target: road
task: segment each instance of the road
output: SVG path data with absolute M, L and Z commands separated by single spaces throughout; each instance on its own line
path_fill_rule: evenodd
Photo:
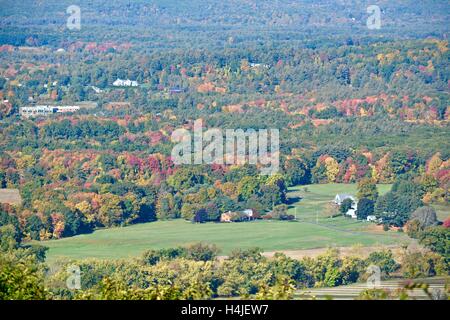
M 352 285 L 329 288 L 317 288 L 297 291 L 295 295 L 295 299 L 317 299 L 321 300 L 325 299 L 342 300 L 352 300 L 358 297 L 360 293 L 368 288 L 367 283 L 357 283 Z M 438 292 L 445 293 L 445 283 L 449 281 L 449 278 L 439 277 L 433 277 L 435 278 L 417 279 L 413 280 L 416 282 L 428 283 L 429 287 L 429 292 L 436 297 Z M 408 280 L 390 280 L 386 281 L 381 281 L 380 286 L 376 288 L 393 291 L 404 287 Z M 421 300 L 428 300 L 430 299 L 423 289 L 415 289 L 407 292 L 412 299 Z

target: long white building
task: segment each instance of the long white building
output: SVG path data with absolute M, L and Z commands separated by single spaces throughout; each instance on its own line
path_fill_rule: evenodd
M 59 113 L 63 113 L 76 112 L 80 110 L 80 106 L 61 106 L 39 105 L 35 105 L 37 106 L 20 107 L 19 112 L 20 116 L 26 118 L 42 116 L 48 116 L 52 114 Z

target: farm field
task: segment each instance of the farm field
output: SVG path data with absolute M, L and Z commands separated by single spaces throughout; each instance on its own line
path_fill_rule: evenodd
M 213 243 L 220 247 L 222 256 L 228 254 L 235 248 L 245 248 L 259 247 L 266 251 L 299 250 L 332 247 L 370 246 L 385 245 L 397 245 L 411 241 L 405 234 L 393 231 L 383 232 L 374 229 L 371 223 L 357 221 L 342 217 L 328 218 L 323 212 L 327 205 L 334 197 L 337 192 L 356 193 L 356 185 L 332 184 L 328 185 L 314 185 L 306 186 L 308 192 L 304 192 L 305 186 L 293 188 L 289 194 L 293 201 L 289 209 L 292 214 L 296 212 L 298 221 L 259 221 L 244 223 L 236 223 L 224 224 L 217 223 L 195 224 L 182 220 L 164 221 L 142 224 L 121 228 L 99 230 L 91 234 L 62 239 L 43 242 L 49 249 L 47 257 L 49 262 L 59 258 L 81 259 L 92 258 L 100 258 L 109 259 L 133 257 L 139 255 L 146 250 L 172 247 L 197 242 Z M 388 192 L 390 185 L 379 187 L 380 193 Z
M 295 297 L 297 299 L 310 299 L 314 298 L 320 300 L 332 298 L 334 300 L 355 300 L 360 294 L 360 293 L 368 289 L 367 284 L 365 283 L 356 283 L 350 285 L 331 288 L 315 288 L 297 291 Z M 434 278 L 414 279 L 415 282 L 428 284 L 430 294 L 434 295 L 445 292 L 445 288 L 448 283 L 448 279 L 444 277 L 432 277 Z M 404 287 L 408 280 L 402 279 L 396 279 L 392 280 L 382 281 L 377 289 L 387 290 L 393 292 Z M 414 289 L 408 291 L 408 295 L 415 300 L 430 300 L 430 298 L 423 289 Z
M 336 194 L 341 193 L 350 194 L 356 196 L 357 190 L 357 184 L 318 184 L 316 185 L 298 186 L 291 188 L 288 197 L 293 202 L 290 207 L 289 213 L 296 216 L 300 221 L 319 221 L 319 223 L 336 223 L 348 225 L 349 223 L 351 225 L 355 223 L 359 226 L 368 226 L 366 224 L 349 219 L 330 219 L 330 215 L 335 212 L 330 205 Z M 378 185 L 377 187 L 380 195 L 387 193 L 391 189 L 391 185 Z

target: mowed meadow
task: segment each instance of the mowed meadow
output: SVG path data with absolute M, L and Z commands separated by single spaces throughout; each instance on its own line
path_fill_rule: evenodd
M 267 252 L 272 251 L 312 249 L 318 248 L 337 247 L 391 245 L 399 245 L 410 241 L 406 234 L 394 231 L 383 232 L 372 223 L 354 220 L 341 216 L 330 218 L 330 203 L 337 193 L 345 193 L 356 194 L 356 184 L 327 184 L 303 186 L 291 188 L 289 195 L 291 202 L 289 213 L 297 216 L 297 221 L 258 221 L 238 223 L 215 223 L 195 224 L 181 219 L 169 221 L 160 221 L 120 228 L 98 230 L 91 234 L 75 236 L 75 237 L 43 242 L 49 249 L 47 256 L 49 263 L 61 258 L 78 259 L 96 258 L 105 259 L 112 259 L 132 257 L 138 256 L 147 250 L 181 246 L 197 242 L 203 242 L 217 245 L 221 250 L 221 255 L 226 255 L 236 248 L 244 249 L 258 247 Z M 380 195 L 390 190 L 391 185 L 379 185 Z

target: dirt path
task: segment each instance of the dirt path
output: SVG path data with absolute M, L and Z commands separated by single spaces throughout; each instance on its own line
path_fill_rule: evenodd
M 380 251 L 384 249 L 389 249 L 393 251 L 395 257 L 399 256 L 403 248 L 399 245 L 380 245 L 376 246 L 372 246 L 364 247 L 360 246 L 346 247 L 334 247 L 339 250 L 342 256 L 349 256 L 353 255 L 365 258 L 369 256 L 369 254 L 376 251 Z M 263 255 L 267 257 L 271 257 L 277 252 L 284 253 L 285 255 L 294 259 L 300 259 L 306 257 L 316 257 L 326 252 L 330 248 L 319 248 L 315 249 L 291 250 L 283 250 L 264 252 Z M 408 249 L 420 249 L 420 246 L 416 242 L 412 242 L 408 247 Z
M 341 247 L 329 247 L 312 249 L 290 250 L 280 250 L 263 252 L 262 255 L 269 258 L 273 257 L 275 253 L 282 253 L 291 258 L 296 259 L 301 259 L 305 257 L 309 257 L 313 258 L 318 256 L 326 252 L 329 248 L 334 248 L 339 250 L 341 256 L 357 256 L 362 258 L 366 258 L 373 252 L 380 251 L 384 249 L 393 250 L 394 258 L 398 259 L 403 249 L 401 245 L 379 245 L 375 246 L 363 246 Z M 408 250 L 419 250 L 423 249 L 422 245 L 421 247 L 414 239 L 408 246 Z M 223 260 L 227 258 L 227 256 L 218 256 L 218 260 Z

